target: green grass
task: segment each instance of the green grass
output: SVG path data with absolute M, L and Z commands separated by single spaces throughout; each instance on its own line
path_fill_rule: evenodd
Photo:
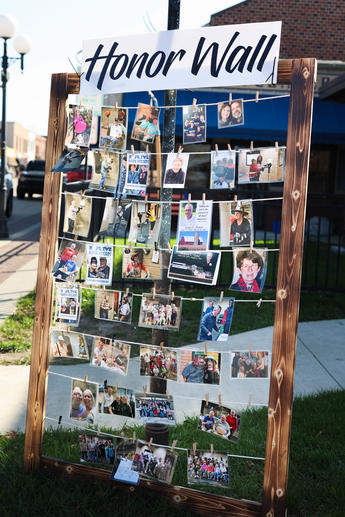
M 131 517 L 138 516 L 166 515 L 180 517 L 192 515 L 158 498 L 156 493 L 130 493 L 117 490 L 110 481 L 99 483 L 86 478 L 80 479 L 53 476 L 47 472 L 25 475 L 22 470 L 24 436 L 18 433 L 14 438 L 0 437 L 0 501 L 1 513 L 4 517 L 35 516 L 65 516 L 84 515 L 89 517 L 118 515 Z M 345 495 L 343 488 L 345 475 L 344 440 L 345 413 L 342 409 L 345 403 L 345 391 L 331 391 L 294 400 L 293 409 L 288 490 L 287 495 L 288 516 L 293 517 L 340 517 L 344 515 Z M 170 431 L 170 440 L 178 439 L 177 447 L 190 447 L 192 441 L 197 441 L 200 448 L 209 448 L 211 439 L 215 449 L 227 450 L 234 454 L 263 457 L 265 452 L 267 409 L 245 411 L 243 414 L 239 444 L 229 444 L 224 440 L 195 430 L 196 420 L 190 419 Z M 210 491 L 234 497 L 261 501 L 264 462 L 243 458 L 230 458 L 230 489 L 207 489 Z M 43 454 L 78 463 L 78 431 L 60 429 L 47 431 L 44 437 Z M 186 453 L 181 450 L 173 479 L 173 484 L 186 485 Z M 136 428 L 137 438 L 143 438 L 143 428 Z
M 0 328 L 0 353 L 17 351 L 15 352 L 21 352 L 31 348 L 32 332 L 34 315 L 35 291 L 32 291 L 17 302 L 17 307 L 14 314 L 6 318 L 4 323 Z

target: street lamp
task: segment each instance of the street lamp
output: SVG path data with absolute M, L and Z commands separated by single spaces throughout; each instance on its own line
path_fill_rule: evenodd
M 17 60 L 21 60 L 21 70 L 23 73 L 24 65 L 24 56 L 30 49 L 30 45 L 27 39 L 23 36 L 17 36 L 14 40 L 14 48 L 20 55 L 20 57 L 9 57 L 7 54 L 7 40 L 13 37 L 16 31 L 16 22 L 11 15 L 0 15 L 0 36 L 3 40 L 3 50 L 1 75 L 2 89 L 2 114 L 1 137 L 1 159 L 0 182 L 0 238 L 7 238 L 8 236 L 7 220 L 5 211 L 6 207 L 6 184 L 5 180 L 6 162 L 6 86 L 8 79 L 7 68 Z

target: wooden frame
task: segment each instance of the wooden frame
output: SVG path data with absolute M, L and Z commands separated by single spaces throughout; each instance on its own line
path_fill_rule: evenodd
M 142 480 L 136 488 L 117 483 L 117 488 L 133 491 L 150 489 L 168 497 L 175 504 L 188 506 L 202 515 L 211 515 L 217 507 L 217 516 L 255 516 L 264 515 L 268 517 L 285 515 L 294 372 L 299 304 L 308 174 L 313 97 L 316 67 L 315 58 L 279 60 L 278 73 L 278 84 L 291 84 L 290 104 L 287 139 L 286 165 L 282 211 L 282 218 L 272 356 L 271 378 L 268 411 L 268 423 L 262 504 L 254 502 L 234 499 L 223 496 L 203 493 L 189 488 L 169 486 L 163 489 L 160 483 Z M 50 274 L 54 263 L 59 223 L 59 202 L 61 187 L 61 175 L 49 172 L 64 147 L 66 118 L 65 107 L 68 94 L 79 93 L 79 76 L 75 74 L 54 74 L 52 78 L 45 179 L 40 242 L 32 354 L 30 373 L 24 454 L 24 470 L 28 472 L 43 468 L 100 479 L 109 479 L 109 472 L 42 456 L 47 374 L 49 363 L 48 343 L 52 309 L 53 280 Z

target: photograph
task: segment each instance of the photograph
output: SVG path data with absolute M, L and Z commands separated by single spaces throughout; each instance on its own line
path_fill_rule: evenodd
M 239 154 L 238 177 L 238 184 L 255 182 L 256 183 L 267 183 L 282 182 L 284 177 L 285 161 L 285 147 L 269 147 L 265 148 L 255 149 L 252 151 L 249 149 L 241 149 Z
M 123 199 L 120 200 L 106 197 L 104 211 L 99 233 L 100 237 L 107 236 L 117 238 L 125 238 L 127 227 L 131 212 L 131 201 L 127 201 Z
M 139 279 L 147 279 L 156 280 L 161 279 L 160 252 L 150 248 L 124 248 L 122 260 L 122 278 Z
M 103 414 L 119 416 L 123 416 L 131 418 L 135 418 L 135 393 L 130 389 L 118 387 L 117 385 L 113 386 L 106 384 L 98 385 L 98 405 L 99 413 Z M 109 421 L 113 419 L 110 417 Z
M 138 326 L 143 327 L 160 329 L 165 330 L 179 330 L 182 311 L 182 298 L 173 296 L 157 294 L 143 293 L 142 295 L 139 319 Z
M 158 243 L 160 231 L 162 206 L 160 203 L 137 201 L 132 201 L 131 222 L 128 240 L 130 242 L 147 245 L 148 246 L 153 246 Z
M 239 201 L 229 201 L 219 203 L 220 225 L 220 247 L 239 246 L 250 246 L 254 239 L 253 209 L 252 208 L 252 200 L 243 200 Z
M 146 188 L 148 179 L 150 164 L 150 153 L 142 152 L 138 152 L 134 153 L 127 153 L 126 168 L 127 166 L 124 190 L 127 194 L 144 197 L 146 192 Z
M 178 356 L 176 351 L 167 348 L 140 346 L 140 375 L 145 376 L 156 377 L 169 380 L 177 381 L 177 366 Z
M 187 484 L 198 484 L 202 485 L 223 487 L 227 488 L 229 484 L 228 461 L 228 456 L 226 452 L 201 450 L 188 450 L 187 479 Z
M 57 258 L 51 273 L 54 278 L 73 284 L 81 268 L 85 258 L 86 250 L 85 244 L 80 242 L 67 239 L 62 239 L 60 245 Z
M 236 155 L 235 151 L 227 151 L 211 151 L 211 166 L 210 185 L 210 189 L 233 189 L 235 186 L 235 173 Z
M 240 248 L 233 250 L 233 270 L 234 270 L 232 282 L 230 286 L 231 290 L 241 291 L 246 292 L 261 293 L 263 289 L 265 281 L 267 269 L 268 254 L 267 249 L 263 248 L 257 249 Z
M 65 193 L 65 210 L 63 231 L 69 233 L 83 237 L 88 237 L 92 210 L 92 197 L 81 196 L 78 194 L 73 194 Z
M 94 157 L 94 167 L 91 180 L 90 188 L 97 190 L 100 190 L 111 193 L 115 192 L 117 186 L 119 173 L 119 153 L 109 151 L 105 151 L 97 148 L 93 153 Z
M 58 160 L 54 166 L 51 170 L 51 172 L 62 172 L 66 173 L 70 171 L 77 170 L 82 168 L 81 164 L 85 158 L 87 154 L 87 149 L 71 149 L 65 148 L 61 154 Z
M 217 352 L 201 352 L 189 350 L 181 350 L 180 375 L 179 382 L 191 383 L 210 384 L 220 385 L 221 354 Z
M 136 406 L 136 417 L 139 424 L 156 423 L 163 423 L 169 425 L 176 425 L 175 420 L 173 399 L 172 396 L 137 393 L 135 394 Z
M 132 464 L 132 470 L 138 473 L 140 477 L 142 477 L 169 484 L 171 483 L 175 466 L 178 456 L 170 447 L 155 445 L 139 440 L 136 443 L 136 448 Z
M 205 251 L 209 249 L 211 233 L 212 213 L 212 209 L 213 205 L 212 201 L 201 201 L 191 202 L 193 201 L 179 202 L 179 217 L 178 222 L 177 245 L 178 251 Z
M 77 379 L 72 379 L 71 394 L 71 407 L 69 416 L 71 418 L 83 421 L 87 424 L 95 424 L 95 414 L 97 410 L 97 397 L 98 387 L 97 383 L 90 382 Z
M 100 137 L 99 147 L 105 150 L 113 150 L 111 149 L 123 150 L 126 148 L 127 128 L 127 108 L 103 107 L 101 108 Z
M 94 243 L 92 244 L 87 244 L 86 246 L 87 268 L 85 282 L 86 284 L 95 285 L 112 285 L 113 256 L 113 246 L 100 243 Z
M 100 337 L 94 337 L 94 341 L 92 353 L 91 365 L 111 371 L 123 375 L 127 375 L 130 356 L 130 345 L 122 342 Z
M 218 103 L 218 129 L 245 124 L 244 123 L 244 108 L 243 99 L 235 99 L 230 102 L 226 102 Z
M 159 118 L 160 108 L 148 105 L 148 104 L 139 103 L 138 106 L 133 126 L 131 138 L 137 140 L 150 144 L 154 142 L 156 135 L 160 134 L 159 131 Z
M 222 299 L 215 297 L 206 297 L 203 301 L 201 319 L 197 339 L 200 341 L 227 341 L 229 337 L 233 314 L 235 303 L 235 298 L 223 297 Z
M 80 291 L 79 286 L 72 287 L 68 288 L 55 286 L 55 290 L 56 294 L 55 301 L 55 323 L 61 323 L 72 326 L 78 326 L 79 322 L 80 314 Z
M 168 153 L 167 158 L 166 167 L 163 187 L 172 188 L 184 188 L 185 181 L 188 167 L 189 157 L 189 153 Z
M 137 445 L 136 444 L 136 440 L 124 439 L 119 438 L 117 441 L 115 452 L 115 458 L 113 470 L 111 475 L 111 479 L 116 481 L 120 481 L 125 483 L 137 485 L 139 482 L 139 474 L 132 470 L 133 461 L 135 454 Z
M 95 292 L 95 307 L 94 318 L 111 321 L 117 321 L 123 323 L 131 323 L 132 319 L 132 314 L 133 294 L 128 292 L 105 290 L 97 289 Z
M 65 143 L 66 147 L 89 147 L 91 133 L 91 129 L 93 112 L 92 108 L 79 105 L 69 105 L 67 111 L 67 129 Z
M 231 378 L 269 378 L 269 351 L 232 351 L 231 356 L 231 365 L 230 369 L 231 373 Z
M 173 279 L 180 280 L 193 283 L 209 285 L 216 285 L 220 263 L 221 255 L 221 251 L 205 252 L 193 252 L 177 251 L 177 246 L 174 246 L 171 254 L 168 272 L 168 278 Z
M 113 439 L 107 436 L 100 437 L 100 436 L 85 434 L 81 434 L 79 437 L 80 463 L 95 463 L 103 466 L 104 467 L 113 467 L 115 455 L 115 448 Z
M 198 425 L 197 429 L 203 431 L 213 434 L 236 443 L 239 438 L 240 423 L 241 415 L 235 410 L 208 401 L 202 400 Z
M 188 106 L 183 106 L 183 144 L 203 142 L 207 141 L 206 140 L 206 105 L 202 104 L 202 105 L 193 104 Z
M 71 358 L 76 359 L 80 362 L 82 360 L 90 362 L 88 346 L 84 334 L 75 332 L 70 332 L 60 329 L 55 330 L 51 330 L 50 337 L 50 362 L 56 364 L 64 364 L 66 360 Z

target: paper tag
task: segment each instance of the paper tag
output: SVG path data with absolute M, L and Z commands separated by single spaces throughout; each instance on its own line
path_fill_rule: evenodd
M 152 254 L 152 263 L 157 263 L 158 265 L 159 261 L 159 250 L 154 250 Z

